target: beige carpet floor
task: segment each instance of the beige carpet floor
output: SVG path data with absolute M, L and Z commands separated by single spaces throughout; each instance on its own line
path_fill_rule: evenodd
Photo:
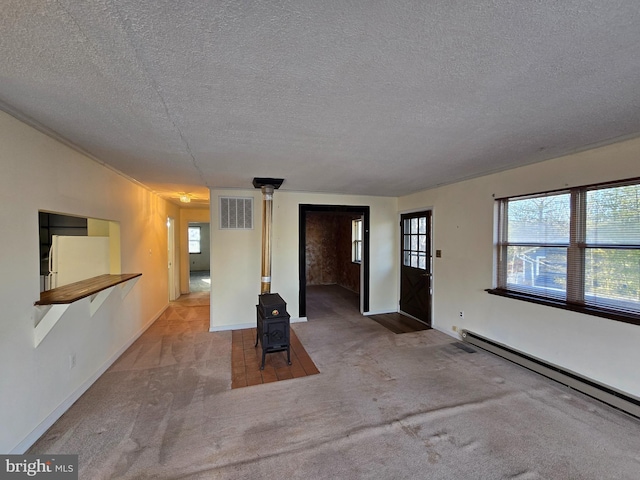
M 29 453 L 78 453 L 81 479 L 442 479 L 446 480 L 477 479 L 640 479 L 640 421 L 483 351 L 464 351 L 455 339 L 435 330 L 395 335 L 375 322 L 359 315 L 351 298 L 332 295 L 332 288 L 313 287 L 308 289 L 308 322 L 291 326 L 322 373 L 313 376 L 231 390 L 231 332 L 209 333 L 202 312 L 209 307 L 192 300 L 193 307 L 175 303 L 70 409 L 32 448 Z

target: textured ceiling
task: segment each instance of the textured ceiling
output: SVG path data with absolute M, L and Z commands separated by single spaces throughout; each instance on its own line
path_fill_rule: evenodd
M 284 190 L 396 196 L 561 155 L 593 145 L 640 134 L 640 2 L 636 0 L 590 1 L 586 0 L 370 1 L 321 1 L 83 0 L 1 0 L 0 5 L 0 101 L 5 110 L 74 145 L 96 158 L 166 196 L 187 191 L 202 199 L 208 195 L 207 187 L 250 188 L 252 177 L 285 177 Z

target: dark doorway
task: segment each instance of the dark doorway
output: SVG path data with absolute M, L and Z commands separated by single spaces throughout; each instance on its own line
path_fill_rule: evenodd
M 431 211 L 424 211 L 401 215 L 401 274 L 400 311 L 425 322 L 430 327 L 431 323 L 431 280 L 432 276 L 431 269 Z
M 339 213 L 351 214 L 362 218 L 362 232 L 363 234 L 361 252 L 361 259 L 363 282 L 361 286 L 360 293 L 364 313 L 369 310 L 369 238 L 370 210 L 369 206 L 314 205 L 306 204 L 299 205 L 299 317 L 305 317 L 307 312 L 306 305 L 307 277 L 306 273 L 307 259 L 306 246 L 307 214 L 312 212 Z

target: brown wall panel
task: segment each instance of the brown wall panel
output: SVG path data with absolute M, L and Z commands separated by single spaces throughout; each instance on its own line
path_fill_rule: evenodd
M 306 223 L 306 279 L 307 285 L 322 285 L 337 284 L 355 292 L 359 292 L 360 274 L 360 266 L 351 262 L 351 216 L 327 213 L 308 213 Z

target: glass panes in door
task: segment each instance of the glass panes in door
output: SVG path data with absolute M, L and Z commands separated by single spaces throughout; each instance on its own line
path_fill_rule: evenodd
M 418 268 L 423 270 L 427 270 L 427 218 L 423 216 L 419 217 L 403 219 L 403 265 L 411 267 Z

